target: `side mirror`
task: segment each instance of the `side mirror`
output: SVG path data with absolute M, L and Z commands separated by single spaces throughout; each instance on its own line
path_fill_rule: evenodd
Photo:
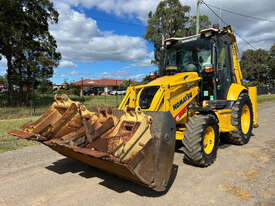
M 212 64 L 206 64 L 208 65 L 204 65 L 203 68 L 206 73 L 210 73 L 214 72 L 214 65 Z

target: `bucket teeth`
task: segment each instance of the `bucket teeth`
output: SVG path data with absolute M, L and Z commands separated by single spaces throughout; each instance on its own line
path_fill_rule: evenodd
M 88 111 L 85 106 L 73 101 L 66 95 L 55 95 L 55 101 L 49 109 L 41 118 L 34 122 L 28 122 L 21 127 L 22 130 L 13 130 L 8 133 L 25 139 L 39 141 L 56 151 L 66 156 L 73 158 L 122 177 L 140 183 L 156 190 L 163 190 L 168 182 L 173 161 L 173 156 L 175 137 L 175 127 L 174 122 L 170 113 L 158 112 L 152 112 L 146 113 L 141 111 L 140 107 L 132 108 L 127 107 L 124 111 L 114 111 L 110 108 L 98 108 L 97 112 Z M 161 157 L 162 151 L 166 152 L 165 156 Z M 163 180 L 166 182 L 163 186 Z

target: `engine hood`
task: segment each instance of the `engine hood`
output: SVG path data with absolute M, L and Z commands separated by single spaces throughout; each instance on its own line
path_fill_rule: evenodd
M 193 80 L 199 78 L 199 76 L 197 72 L 184 72 L 182 73 L 178 73 L 174 75 L 172 75 L 160 77 L 148 83 L 146 86 L 155 86 L 169 84 L 175 84 L 179 82 L 185 81 L 188 82 Z

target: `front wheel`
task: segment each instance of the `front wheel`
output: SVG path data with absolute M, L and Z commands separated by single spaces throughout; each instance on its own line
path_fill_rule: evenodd
M 239 98 L 235 103 L 232 108 L 231 121 L 232 125 L 236 127 L 236 130 L 233 131 L 228 134 L 230 135 L 226 135 L 226 140 L 231 143 L 239 145 L 243 145 L 249 142 L 252 133 L 253 123 L 253 113 L 252 104 L 248 94 L 244 93 L 242 93 L 239 97 Z
M 219 130 L 217 118 L 211 114 L 204 115 L 198 114 L 200 115 L 195 115 L 189 119 L 189 120 L 186 124 L 186 130 L 184 133 L 183 146 L 184 144 L 183 152 L 184 150 L 184 159 L 190 163 L 194 165 L 202 167 L 206 167 L 210 165 L 215 161 L 219 144 Z

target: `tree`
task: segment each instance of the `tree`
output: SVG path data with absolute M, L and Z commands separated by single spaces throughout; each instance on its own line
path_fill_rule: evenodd
M 125 90 L 130 86 L 133 81 L 130 79 L 128 80 L 124 80 L 124 81 L 120 83 L 120 88 L 124 90 Z
M 211 22 L 208 17 L 209 16 L 203 15 L 202 16 L 201 15 L 199 19 L 200 27 L 199 25 L 200 30 L 209 28 L 210 24 L 211 26 Z M 188 28 L 188 32 L 191 36 L 192 35 L 196 34 L 196 16 L 192 16 L 194 17 L 191 17 L 190 22 L 190 27 Z
M 267 75 L 270 75 L 270 79 L 271 79 L 275 80 L 275 44 L 273 44 L 269 51 L 270 57 L 268 64 L 271 70 L 269 74 Z
M 12 96 L 13 92 L 13 84 L 20 86 L 21 102 L 23 97 L 23 87 L 26 86 L 30 89 L 30 86 L 34 87 L 35 83 L 52 77 L 53 73 L 53 67 L 58 66 L 61 55 L 56 51 L 57 45 L 55 40 L 49 31 L 49 23 L 58 23 L 58 12 L 53 8 L 53 4 L 48 0 L 8 0 L 10 1 L 0 0 L 0 54 L 6 57 L 7 61 L 7 77 L 9 85 L 9 96 Z
M 182 37 L 191 35 L 195 33 L 195 17 L 190 17 L 189 12 L 190 14 L 190 7 L 181 5 L 180 0 L 162 0 L 158 5 L 155 12 L 150 11 L 148 15 L 148 19 L 147 23 L 146 32 L 144 38 L 150 42 L 154 45 L 154 56 L 155 60 L 152 62 L 159 66 L 160 72 L 162 72 L 163 59 L 163 52 L 161 52 L 162 40 L 171 37 Z M 207 16 L 200 16 L 201 22 L 201 28 L 205 28 L 211 24 Z
M 251 81 L 257 81 L 258 84 L 263 83 L 265 83 L 266 77 L 266 76 L 268 69 L 269 55 L 267 51 L 262 49 L 254 50 L 249 49 L 249 50 L 244 51 L 242 55 L 241 62 L 240 62 L 244 78 Z
M 8 83 L 7 82 L 7 78 L 5 76 L 1 76 L 0 74 L 0 84 Z

